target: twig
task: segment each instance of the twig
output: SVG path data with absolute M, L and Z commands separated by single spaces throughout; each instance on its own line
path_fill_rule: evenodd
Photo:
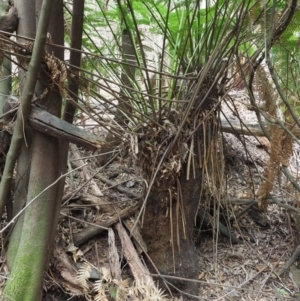
M 184 281 L 197 283 L 210 286 L 216 286 L 226 288 L 230 288 L 234 289 L 243 290 L 251 292 L 257 292 L 257 290 L 254 290 L 246 288 L 232 286 L 230 285 L 222 284 L 214 282 L 209 282 L 202 280 L 192 279 L 175 276 L 169 275 L 160 274 L 156 274 L 150 273 L 151 276 L 155 277 L 159 277 L 163 279 L 164 281 L 164 277 L 166 279 L 172 279 Z
M 300 209 L 299 209 L 288 204 L 284 203 L 280 200 L 271 195 L 268 195 L 266 199 L 267 199 L 268 202 L 273 203 L 279 206 L 288 210 L 291 210 L 300 214 Z M 250 199 L 231 199 L 233 200 L 228 200 L 228 202 L 241 205 L 252 204 L 253 202 L 253 205 L 258 204 L 256 200 Z
M 64 216 L 77 221 L 83 223 L 88 224 L 88 225 L 100 228 L 104 230 L 108 230 L 109 228 L 107 227 L 103 227 L 105 226 L 98 225 L 94 223 L 88 222 L 84 220 L 77 218 L 74 217 L 67 214 L 61 212 L 60 214 Z M 70 228 L 71 230 L 71 227 Z
M 4 232 L 10 225 L 14 223 L 19 216 L 38 198 L 45 192 L 50 188 L 59 182 L 60 180 L 68 175 L 73 172 L 87 165 L 88 164 L 84 164 L 84 165 L 79 167 L 64 174 L 59 177 L 51 184 L 42 191 L 34 198 L 26 204 L 26 206 L 15 215 L 12 219 L 5 227 L 0 230 L 0 234 Z
M 141 198 L 143 196 L 138 194 L 137 194 L 121 186 L 119 186 L 119 183 L 116 183 L 112 181 L 101 175 L 97 174 L 95 177 L 105 183 L 111 186 L 107 188 L 113 188 L 124 194 L 125 194 L 131 198 L 137 199 L 137 200 Z
M 229 221 L 231 222 L 238 219 L 240 217 L 248 211 L 255 205 L 257 204 L 257 201 L 253 200 L 248 205 L 247 207 L 246 207 L 238 213 L 231 217 L 230 217 Z

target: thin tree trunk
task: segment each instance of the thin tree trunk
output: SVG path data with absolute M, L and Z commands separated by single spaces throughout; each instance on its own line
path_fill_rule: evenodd
M 148 249 L 148 254 L 158 269 L 161 274 L 178 276 L 179 278 L 196 279 L 198 275 L 198 256 L 193 237 L 193 231 L 195 224 L 195 215 L 197 211 L 201 186 L 201 170 L 198 169 L 194 178 L 187 180 L 185 172 L 180 178 L 183 199 L 180 205 L 173 194 L 171 202 L 169 191 L 159 193 L 154 189 L 147 203 L 146 212 L 144 215 L 144 222 L 142 230 L 142 234 L 146 242 Z M 178 279 L 170 281 L 174 287 L 187 293 L 199 296 L 199 286 L 195 283 Z M 185 165 L 182 170 L 187 170 Z M 156 271 L 151 267 L 154 272 Z
M 136 61 L 136 55 L 133 43 L 132 42 L 132 38 L 129 31 L 125 29 L 122 34 L 122 47 L 123 61 L 127 64 L 124 64 L 121 76 L 121 82 L 125 87 L 125 88 L 121 88 L 120 95 L 121 100 L 118 105 L 116 114 L 115 119 L 120 126 L 126 127 L 129 119 L 125 116 L 133 111 L 132 110 L 130 102 L 129 91 L 126 87 L 133 88 L 133 83 L 135 79 Z M 106 138 L 107 145 L 102 148 L 102 153 L 108 153 L 99 157 L 98 162 L 101 165 L 105 164 L 109 160 L 107 159 L 111 156 L 110 152 L 114 150 L 116 146 L 120 145 L 120 139 L 109 132 Z
M 23 142 L 24 124 L 26 124 L 30 111 L 30 106 L 33 95 L 37 77 L 40 66 L 42 56 L 45 42 L 47 37 L 47 31 L 48 21 L 46 16 L 50 14 L 52 6 L 52 2 L 45 1 L 45 9 L 46 11 L 39 25 L 40 29 L 37 35 L 35 45 L 34 43 L 33 51 L 26 79 L 26 83 L 22 95 L 22 102 L 21 102 L 14 128 L 11 145 L 8 152 L 2 180 L 0 184 L 0 216 L 2 216 L 4 207 L 9 196 L 12 176 L 16 161 L 19 155 L 20 149 Z M 45 19 L 45 23 L 43 19 Z
M 71 33 L 71 48 L 74 49 L 81 50 L 82 46 L 83 19 L 84 15 L 84 0 L 74 0 L 73 3 L 72 28 Z M 69 142 L 67 141 L 60 140 L 60 148 L 61 152 L 60 159 L 60 173 L 64 175 L 67 170 L 67 162 L 68 158 Z M 68 87 L 68 96 L 72 98 L 76 103 L 78 100 L 79 82 L 77 76 L 73 77 L 70 77 Z M 75 67 L 80 67 L 81 63 L 81 52 L 71 50 L 70 57 L 70 71 L 73 71 L 75 75 L 78 73 L 78 69 Z M 70 101 L 66 105 L 63 117 L 64 120 L 70 123 L 73 123 L 74 116 L 76 108 Z M 58 194 L 57 198 L 61 200 L 63 195 L 65 179 L 64 178 L 60 181 L 57 194 Z M 58 214 L 60 210 L 60 204 L 61 203 L 57 204 L 55 211 L 58 213 L 54 215 L 58 218 Z M 53 233 L 50 235 L 53 242 L 55 235 L 55 230 L 53 227 Z M 71 67 L 74 66 L 75 68 Z
M 44 270 L 46 265 L 50 248 L 48 238 L 52 231 L 53 209 L 56 198 L 56 187 L 52 186 L 45 192 L 32 204 L 27 209 L 24 214 L 24 220 L 18 250 L 11 271 L 10 275 L 3 292 L 2 300 L 22 300 L 26 301 L 41 300 L 42 294 L 42 282 Z M 47 136 L 40 133 L 36 133 L 33 138 L 32 151 L 32 160 L 29 181 L 27 199 L 27 203 L 35 197 L 47 187 L 51 185 L 58 177 L 58 166 L 54 163 L 58 161 L 58 140 Z M 28 98 L 33 95 L 34 81 L 37 77 L 37 73 L 41 60 L 41 56 L 46 39 L 53 1 L 49 0 L 44 0 L 42 6 L 39 20 L 36 40 L 34 46 L 31 62 L 35 62 L 36 65 L 30 65 L 28 73 L 32 72 L 33 78 L 27 76 L 24 92 Z M 19 111 L 17 121 L 22 122 L 21 118 L 23 113 L 26 121 L 29 107 L 22 106 L 23 111 Z M 55 101 L 52 112 L 57 111 L 59 102 Z M 17 127 L 16 130 L 22 130 L 22 123 Z M 36 68 L 33 73 L 33 66 Z M 41 53 L 36 53 L 38 49 Z
M 0 81 L 0 113 L 2 116 L 3 112 L 3 105 L 7 97 L 10 95 L 12 86 L 11 83 L 11 63 L 9 55 L 8 57 L 3 57 L 2 68 L 2 75 Z
M 27 196 L 29 177 L 31 155 L 32 133 L 32 129 L 28 128 L 25 131 L 25 136 L 26 142 L 23 141 L 20 154 L 18 158 L 17 165 L 16 182 L 14 194 L 13 215 L 14 216 L 23 208 L 26 202 Z M 36 27 L 35 22 L 35 3 L 31 0 L 15 0 L 14 3 L 19 15 L 19 22 L 17 30 L 18 35 L 34 39 Z M 24 214 L 21 214 L 14 225 L 10 235 L 7 255 L 8 265 L 11 268 L 17 253 L 23 226 Z M 24 70 L 19 70 L 19 88 L 20 94 L 22 94 L 26 78 Z M 17 38 L 20 43 L 24 42 L 25 40 L 21 38 Z
M 40 138 L 41 140 L 41 154 L 42 160 L 49 160 L 49 166 L 50 170 L 53 174 L 52 179 L 49 176 L 49 184 L 54 179 L 56 180 L 62 173 L 62 167 L 67 165 L 67 161 L 64 159 L 67 154 L 67 150 L 62 149 L 61 142 L 56 138 L 53 139 L 47 135 L 43 134 Z M 47 253 L 46 268 L 53 249 L 54 238 L 56 233 L 64 187 L 64 179 L 61 180 L 62 186 L 62 190 L 57 184 L 53 189 L 53 195 L 52 204 L 49 208 L 49 214 L 51 214 L 51 219 L 49 219 L 49 234 L 44 238 L 48 241 L 49 249 Z M 64 46 L 64 27 L 63 4 L 63 0 L 55 0 L 48 31 L 51 37 L 52 44 Z M 54 88 L 49 94 L 45 101 L 40 103 L 49 112 L 53 115 L 59 117 L 61 116 L 62 102 L 62 98 L 57 87 Z M 62 61 L 64 60 L 64 49 L 47 45 L 45 50 L 53 54 Z M 46 79 L 39 82 L 37 90 L 39 95 L 45 90 L 45 83 L 49 82 L 48 76 L 40 76 Z M 42 4 L 42 0 L 36 0 L 37 4 L 37 12 Z M 47 139 L 52 140 L 51 149 L 49 151 L 47 144 Z M 47 151 L 51 152 L 52 159 L 51 161 L 47 155 Z M 42 170 L 49 170 L 44 166 L 37 167 Z

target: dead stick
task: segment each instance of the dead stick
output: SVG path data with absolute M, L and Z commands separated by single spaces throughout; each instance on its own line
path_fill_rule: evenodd
M 138 254 L 137 253 L 129 236 L 124 228 L 121 224 L 122 223 L 118 223 L 116 226 L 117 231 L 120 238 L 125 259 L 126 259 L 128 264 L 137 283 L 139 283 L 155 287 L 154 282 L 152 278 L 149 274 L 149 273 L 148 269 L 144 266 L 140 259 Z
M 104 229 L 100 228 L 98 227 L 100 226 L 89 226 L 91 227 L 85 229 L 78 233 L 73 236 L 73 240 L 75 246 L 79 246 L 84 243 L 88 241 L 90 239 L 104 231 Z M 140 204 L 139 203 L 135 204 L 135 205 L 122 210 L 116 214 L 111 217 L 110 219 L 100 222 L 99 225 L 106 228 L 110 227 L 121 220 L 122 219 L 126 218 L 133 214 L 140 206 Z
M 282 270 L 280 270 L 278 275 L 281 276 L 288 270 L 293 263 L 297 260 L 300 255 L 300 244 L 296 249 L 292 256 L 287 262 L 281 269 Z

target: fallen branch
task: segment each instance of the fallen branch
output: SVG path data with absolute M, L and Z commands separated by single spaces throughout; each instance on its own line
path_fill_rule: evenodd
M 262 125 L 264 129 L 264 131 L 262 129 L 259 124 L 260 123 L 254 122 L 256 123 L 242 123 L 238 120 L 230 120 L 230 122 L 222 118 L 221 123 L 221 128 L 222 132 L 234 134 L 238 134 L 256 136 L 265 136 L 264 132 L 265 131 L 269 132 L 269 128 L 267 128 L 271 125 L 268 123 L 262 123 Z M 300 131 L 296 126 L 295 128 L 292 132 L 292 134 L 296 136 L 294 137 L 300 138 Z M 280 125 L 272 123 L 272 127 L 274 130 L 274 126 L 278 127 L 278 128 L 282 129 Z M 283 128 L 283 129 L 284 130 L 287 128 Z
M 281 276 L 285 273 L 298 258 L 300 255 L 300 246 L 298 246 L 292 256 L 287 262 L 281 269 L 282 270 L 280 270 L 278 275 Z
M 280 207 L 293 211 L 299 214 L 300 214 L 300 209 L 299 209 L 288 204 L 284 203 L 280 200 L 270 195 L 266 198 L 268 203 L 273 203 L 279 206 Z M 247 205 L 251 204 L 251 208 L 254 204 L 255 205 L 259 203 L 255 200 L 251 199 L 234 199 L 226 201 L 237 205 Z
M 29 117 L 29 123 L 34 129 L 59 139 L 67 140 L 79 146 L 81 146 L 87 149 L 95 150 L 99 149 L 105 145 L 105 141 L 101 138 L 93 134 L 67 122 L 35 106 L 31 106 L 31 113 Z M 262 129 L 258 123 L 248 123 L 242 124 L 237 119 L 229 122 L 223 119 L 221 121 L 221 130 L 226 133 L 239 134 L 257 136 L 264 136 Z M 300 138 L 300 130 L 296 128 L 293 132 L 296 138 Z M 265 130 L 268 130 L 268 124 L 264 122 L 263 126 Z M 17 108 L 9 112 L 8 112 L 9 113 L 17 111 Z
M 119 222 L 116 226 L 117 231 L 121 241 L 122 246 L 122 250 L 124 254 L 125 259 L 126 259 L 128 264 L 137 283 L 146 284 L 155 288 L 154 282 L 152 278 L 149 274 L 149 273 L 148 269 L 144 266 L 140 259 L 140 258 L 135 249 L 131 240 L 123 226 Z
M 217 227 L 218 225 L 219 232 L 223 235 L 229 238 L 234 243 L 238 244 L 242 244 L 243 242 L 243 241 L 235 237 L 235 235 L 229 231 L 227 227 L 225 227 L 222 223 L 215 220 L 215 227 Z M 202 209 L 199 209 L 197 216 L 197 217 L 200 221 L 200 225 L 204 223 L 206 224 L 204 225 L 213 225 L 214 223 L 214 221 L 212 220 L 216 219 L 209 214 L 209 213 Z
M 31 111 L 29 118 L 29 124 L 35 129 L 39 131 L 59 139 L 67 140 L 77 145 L 90 149 L 95 150 L 101 148 L 105 143 L 103 139 L 95 135 L 65 121 L 49 113 L 34 106 L 32 106 Z
M 78 233 L 73 235 L 73 241 L 75 246 L 79 246 L 95 236 L 103 232 L 105 230 L 96 226 L 91 226 L 87 228 Z M 100 226 L 108 228 L 110 227 L 121 220 L 128 217 L 134 213 L 140 206 L 139 202 L 135 205 L 122 210 L 111 217 L 110 219 L 100 222 L 99 223 Z

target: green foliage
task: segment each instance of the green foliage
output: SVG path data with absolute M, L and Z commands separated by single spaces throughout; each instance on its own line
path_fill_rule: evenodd
M 97 10 L 87 3 L 85 10 L 84 37 L 83 41 L 84 49 L 95 56 L 85 56 L 83 60 L 83 68 L 92 74 L 113 80 L 116 85 L 120 85 L 121 76 L 123 65 L 121 52 L 122 44 L 122 32 L 125 28 L 130 34 L 135 51 L 135 59 L 140 70 L 136 73 L 137 80 L 134 84 L 136 92 L 128 91 L 131 103 L 138 113 L 140 110 L 147 115 L 163 105 L 160 100 L 153 98 L 148 101 L 140 92 L 146 88 L 146 93 L 151 94 L 156 90 L 156 96 L 165 98 L 165 102 L 178 97 L 183 89 L 182 82 L 177 79 L 175 75 L 199 74 L 208 61 L 213 57 L 210 68 L 215 77 L 220 69 L 220 62 L 225 58 L 231 61 L 234 55 L 250 58 L 265 47 L 265 33 L 269 29 L 269 23 L 272 13 L 273 2 L 267 2 L 265 8 L 260 1 L 246 0 L 229 1 L 225 0 L 214 1 L 210 7 L 201 6 L 201 1 L 184 0 L 177 2 L 165 0 L 118 0 L 111 6 L 105 7 L 102 1 L 97 0 Z M 297 24 L 297 15 L 280 41 L 283 41 L 282 45 L 289 50 L 289 60 L 298 61 L 298 40 L 295 31 Z M 277 42 L 272 53 L 278 64 L 285 61 L 287 57 Z M 285 75 L 279 75 L 285 81 L 290 77 L 298 72 L 298 63 L 295 63 L 295 68 L 280 68 L 281 72 L 285 69 Z M 172 74 L 173 77 L 168 78 L 168 94 L 163 93 L 163 77 L 160 73 Z M 275 17 L 279 15 L 285 6 L 285 1 L 276 2 Z M 143 42 L 151 40 L 151 36 L 160 37 L 163 42 L 159 45 Z M 154 75 L 149 70 L 159 72 L 155 76 L 157 86 L 150 82 L 150 77 Z M 90 83 L 90 93 L 97 90 L 97 83 Z M 149 53 L 156 53 L 155 62 L 150 58 Z M 93 79 L 93 75 L 86 75 L 87 78 Z
M 297 112 L 300 116 L 300 103 L 299 99 L 300 95 L 300 84 L 299 80 L 300 76 L 300 67 L 299 63 L 300 57 L 300 32 L 299 28 L 300 16 L 300 12 L 298 9 L 295 13 L 291 22 L 282 35 L 280 39 L 273 47 L 271 52 L 274 64 L 274 68 L 276 73 L 279 78 L 282 89 L 286 97 L 292 106 Z

